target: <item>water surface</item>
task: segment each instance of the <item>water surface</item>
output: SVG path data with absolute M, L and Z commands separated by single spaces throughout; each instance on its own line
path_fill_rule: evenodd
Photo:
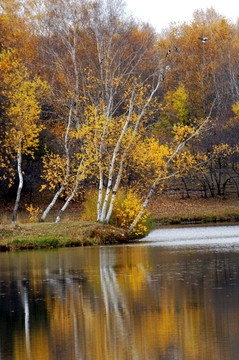
M 239 347 L 239 226 L 217 227 L 169 228 L 153 231 L 147 238 L 135 244 L 114 246 L 16 252 L 0 254 L 0 360 L 16 360 L 72 360 L 84 359 L 115 360 L 168 359 L 199 360 L 234 360 L 238 359 Z

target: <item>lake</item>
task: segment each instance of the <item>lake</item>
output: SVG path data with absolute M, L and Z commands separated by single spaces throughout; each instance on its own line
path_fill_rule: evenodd
M 152 231 L 144 240 L 125 245 L 77 248 L 0 253 L 0 360 L 157 360 L 238 360 L 239 347 L 239 226 L 228 226 L 163 228 Z

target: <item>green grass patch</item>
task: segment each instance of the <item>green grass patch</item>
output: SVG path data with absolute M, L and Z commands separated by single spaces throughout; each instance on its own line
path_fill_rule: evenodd
M 11 230 L 5 230 L 7 231 L 2 231 L 1 233 L 1 237 L 4 238 L 8 238 L 12 236 L 13 235 L 13 231 Z
M 21 249 L 30 249 L 49 248 L 55 248 L 59 247 L 64 246 L 64 242 L 60 241 L 59 239 L 55 237 L 50 237 L 44 236 L 42 237 L 24 238 L 18 237 L 8 242 L 8 246 L 14 250 Z
M 67 223 L 62 223 L 58 224 L 50 223 L 31 223 L 12 226 L 14 225 L 9 225 L 9 230 L 5 224 L 3 229 L 0 225 L 0 251 L 34 249 L 40 249 L 66 247 L 93 245 L 114 244 L 125 242 L 129 240 L 127 233 L 123 230 L 110 225 L 91 222 L 71 222 Z

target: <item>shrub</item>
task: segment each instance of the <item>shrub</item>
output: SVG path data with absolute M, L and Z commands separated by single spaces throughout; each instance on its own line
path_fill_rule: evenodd
M 98 193 L 98 189 L 94 188 L 92 188 L 88 190 L 85 197 L 85 201 L 83 205 L 84 208 L 81 216 L 81 220 L 88 221 L 96 221 L 97 217 L 97 211 Z
M 39 216 L 41 212 L 41 209 L 38 207 L 34 207 L 31 203 L 29 206 L 25 205 L 26 210 L 29 212 L 30 217 L 28 221 L 29 222 L 35 222 L 37 221 Z
M 135 192 L 131 189 L 126 192 L 124 189 L 120 189 L 117 194 L 116 199 L 115 197 L 114 207 L 110 221 L 110 224 L 126 229 L 129 227 L 137 215 L 142 206 L 142 202 Z M 81 219 L 89 221 L 95 221 L 97 217 L 97 212 L 98 190 L 93 188 L 88 191 L 84 205 L 84 208 Z M 149 216 L 149 213 L 145 211 L 142 217 L 132 232 L 132 237 L 142 237 L 148 232 L 150 224 L 147 220 Z
M 142 206 L 142 202 L 135 192 L 131 189 L 126 193 L 119 193 L 119 197 L 116 197 L 115 204 L 114 214 L 115 220 L 115 225 L 119 226 L 123 228 L 128 229 L 136 217 L 140 210 Z M 132 232 L 131 237 L 141 237 L 145 236 L 148 231 L 148 225 L 147 220 L 149 216 L 149 212 L 145 211 L 144 212 L 140 220 L 135 227 Z

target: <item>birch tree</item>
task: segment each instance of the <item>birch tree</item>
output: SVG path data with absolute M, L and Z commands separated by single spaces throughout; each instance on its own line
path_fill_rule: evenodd
M 17 163 L 17 172 L 19 180 L 16 199 L 12 217 L 12 223 L 16 223 L 17 211 L 19 206 L 24 179 L 22 168 L 22 155 L 29 155 L 33 157 L 39 142 L 39 134 L 43 127 L 39 119 L 41 110 L 40 100 L 46 97 L 48 93 L 48 85 L 37 77 L 32 79 L 30 74 L 25 67 L 20 64 L 14 57 L 14 53 L 10 51 L 4 52 L 0 56 L 0 65 L 2 80 L 2 94 L 7 100 L 7 106 L 5 111 L 8 122 L 6 126 L 3 145 L 7 150 L 8 154 L 15 158 Z M 3 162 L 3 167 L 8 165 Z
M 39 22 L 39 29 L 49 36 L 43 36 L 41 51 L 45 61 L 45 65 L 52 75 L 52 83 L 54 102 L 57 109 L 70 106 L 68 118 L 63 111 L 58 112 L 59 116 L 65 123 L 64 147 L 65 167 L 65 175 L 62 179 L 60 187 L 56 192 L 52 200 L 43 213 L 42 219 L 45 219 L 48 213 L 69 182 L 70 165 L 69 130 L 75 128 L 79 133 L 79 159 L 82 152 L 88 153 L 88 159 L 84 158 L 84 164 L 93 162 L 92 166 L 95 170 L 98 164 L 99 194 L 99 220 L 104 221 L 111 191 L 113 178 L 115 174 L 115 163 L 122 148 L 122 144 L 130 137 L 125 135 L 132 130 L 132 144 L 145 115 L 145 111 L 159 87 L 161 79 L 159 72 L 160 66 L 155 44 L 156 38 L 151 29 L 144 25 L 140 26 L 125 16 L 123 2 L 119 0 L 109 1 L 96 1 L 92 3 L 85 1 L 73 1 L 59 0 L 55 2 L 44 2 L 45 13 Z M 109 174 L 109 180 L 105 202 L 101 205 L 102 185 Z M 126 149 L 122 159 L 116 187 L 118 188 L 123 167 L 128 150 Z M 116 143 L 107 144 L 113 128 L 117 128 Z M 104 169 L 114 145 L 110 168 L 104 173 Z M 95 132 L 92 144 L 89 138 L 82 136 L 87 132 L 91 133 Z M 99 125 L 92 124 L 90 113 Z M 93 150 L 90 156 L 88 149 Z M 127 149 L 131 148 L 128 142 Z M 76 169 L 75 174 L 80 175 Z
M 130 234 L 142 216 L 148 204 L 158 185 L 168 179 L 176 176 L 178 172 L 174 170 L 170 169 L 170 166 L 185 146 L 194 138 L 200 135 L 204 131 L 208 129 L 208 123 L 209 123 L 214 103 L 213 102 L 209 115 L 206 119 L 201 120 L 197 126 L 192 127 L 181 125 L 180 124 L 175 126 L 174 129 L 175 134 L 174 139 L 177 146 L 171 149 L 171 153 L 168 157 L 163 166 L 161 171 L 156 178 L 152 183 L 147 194 L 140 210 L 131 225 L 129 226 L 128 231 Z M 194 159 L 192 157 L 192 162 L 191 166 L 197 166 L 197 163 L 194 163 Z
M 43 212 L 41 218 L 43 221 L 46 218 L 49 212 L 55 204 L 57 200 L 63 191 L 67 184 L 70 176 L 70 162 L 69 143 L 68 145 L 69 139 L 69 132 L 71 124 L 72 118 L 72 107 L 70 107 L 68 119 L 64 139 L 65 161 L 65 164 L 63 164 L 63 168 L 64 174 L 59 188 L 54 195 L 53 198 L 49 204 Z M 55 173 L 55 172 L 49 174 L 49 165 L 51 165 L 48 161 L 48 155 L 45 155 L 46 159 L 44 171 L 45 171 L 48 182 L 53 189 L 56 187 L 52 184 L 53 180 L 55 184 L 60 182 L 59 181 L 59 173 Z M 41 190 L 45 188 L 46 186 L 47 185 L 43 185 L 41 189 Z M 56 161 L 53 157 L 54 165 L 56 165 Z M 59 159 L 60 163 L 64 160 L 63 159 Z M 57 167 L 53 167 L 56 169 L 57 171 Z
M 74 94 L 74 102 L 76 110 L 75 121 L 79 138 L 85 149 L 89 149 L 93 160 L 91 164 L 92 170 L 98 182 L 97 220 L 103 222 L 109 222 L 112 214 L 115 198 L 120 186 L 124 170 L 130 155 L 135 148 L 141 144 L 146 134 L 145 130 L 149 121 L 153 122 L 160 106 L 156 101 L 163 81 L 162 69 L 167 70 L 165 57 L 160 57 L 153 32 L 146 26 L 141 27 L 130 20 L 124 19 L 122 2 L 116 1 L 96 1 L 93 6 L 84 7 L 84 17 L 79 17 L 77 10 L 68 17 L 68 23 L 62 22 L 59 29 L 60 38 L 69 56 L 66 62 L 66 54 L 64 60 L 54 51 L 51 55 L 63 75 L 63 69 L 69 69 L 67 61 L 71 62 L 71 69 L 63 79 L 64 84 L 75 84 Z M 164 167 L 163 174 L 171 160 L 183 146 L 181 143 L 169 159 L 163 162 Z M 165 154 L 169 152 L 166 145 L 164 148 Z M 64 7 L 65 1 L 59 3 Z M 162 167 L 159 161 L 158 170 Z M 68 81 L 72 76 L 73 82 Z M 66 170 L 66 180 L 68 179 Z M 143 155 L 138 153 L 139 157 Z
M 97 208 L 98 212 L 97 220 L 103 222 L 109 222 L 112 212 L 115 197 L 119 188 L 127 156 L 140 133 L 147 116 L 152 116 L 153 99 L 160 87 L 162 79 L 160 71 L 162 63 L 156 52 L 154 33 L 146 26 L 141 28 L 131 21 L 122 20 L 123 10 L 121 1 L 96 2 L 94 7 L 89 10 L 87 16 L 88 31 L 96 46 L 98 62 L 95 69 L 87 68 L 88 76 L 85 76 L 85 93 L 90 105 L 84 113 L 85 120 L 81 130 L 89 134 L 88 138 L 92 143 L 92 150 L 95 154 L 99 191 Z M 103 188 L 105 184 L 105 196 L 103 196 Z

